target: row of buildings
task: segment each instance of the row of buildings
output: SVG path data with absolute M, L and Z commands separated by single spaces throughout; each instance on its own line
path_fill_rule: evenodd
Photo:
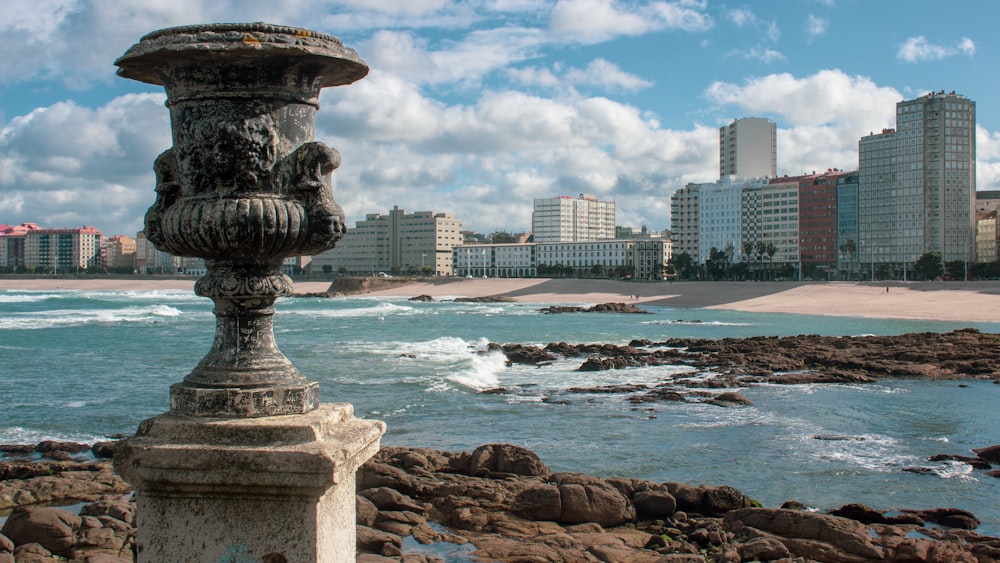
M 834 169 L 791 177 L 777 177 L 776 123 L 763 118 L 743 118 L 719 129 L 719 181 L 688 184 L 671 195 L 671 236 L 646 233 L 624 235 L 616 226 L 615 203 L 583 194 L 534 200 L 531 234 L 487 240 L 463 230 L 462 220 L 449 213 L 422 211 L 408 214 L 396 206 L 386 214 L 371 213 L 351 229 L 335 249 L 313 257 L 286 260 L 287 273 L 304 271 L 362 275 L 408 275 L 529 277 L 559 275 L 619 275 L 648 279 L 667 278 L 671 256 L 682 256 L 699 265 L 723 255 L 728 263 L 744 263 L 761 277 L 773 276 L 780 265 L 828 279 L 855 279 L 874 275 L 876 269 L 905 279 L 912 265 L 925 253 L 937 252 L 944 262 L 997 261 L 999 200 L 994 192 L 975 191 L 975 103 L 962 95 L 940 91 L 896 104 L 896 127 L 860 138 L 858 169 L 849 171 Z M 137 271 L 203 273 L 202 261 L 161 256 L 142 236 L 102 238 L 96 229 L 41 229 L 29 224 L 0 228 L 0 265 L 43 266 L 53 270 L 132 267 Z
M 135 238 L 124 235 L 106 237 L 97 229 L 91 226 L 76 228 L 43 228 L 34 223 L 23 223 L 15 226 L 0 224 L 0 267 L 12 272 L 25 271 L 51 273 L 111 272 L 126 273 L 138 272 L 171 274 L 182 270 L 183 259 L 159 251 L 147 242 L 141 231 Z
M 872 275 L 877 269 L 905 279 L 914 262 L 926 253 L 939 253 L 943 262 L 997 261 L 996 193 L 976 191 L 975 102 L 959 94 L 940 91 L 896 104 L 896 127 L 860 138 L 858 170 L 846 171 L 834 169 L 792 177 L 775 175 L 776 149 L 774 123 L 760 118 L 742 119 L 720 129 L 720 181 L 705 183 L 692 183 L 676 191 L 671 198 L 671 229 L 675 254 L 686 253 L 702 264 L 715 252 L 723 251 L 732 262 L 772 266 L 782 263 L 822 271 L 822 277 L 845 279 Z
M 334 249 L 315 256 L 310 265 L 312 271 L 356 275 L 419 275 L 491 277 L 523 277 L 585 275 L 603 276 L 616 275 L 646 279 L 663 279 L 671 248 L 670 239 L 643 231 L 637 233 L 623 232 L 615 226 L 615 203 L 582 194 L 578 197 L 564 196 L 534 200 L 531 234 L 504 237 L 503 242 L 486 242 L 462 227 L 462 220 L 449 213 L 422 211 L 408 214 L 397 206 L 387 214 L 369 214 L 345 235 Z

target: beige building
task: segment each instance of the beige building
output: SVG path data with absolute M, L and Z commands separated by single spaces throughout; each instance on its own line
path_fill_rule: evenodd
M 422 211 L 408 214 L 397 206 L 387 214 L 369 214 L 345 235 L 333 250 L 324 252 L 313 257 L 310 268 L 313 273 L 326 271 L 354 275 L 426 275 L 449 276 L 453 274 L 452 249 L 463 243 L 462 220 L 449 213 L 436 213 L 432 211 Z
M 614 239 L 615 235 L 616 210 L 614 201 L 599 201 L 596 197 L 582 194 L 577 198 L 566 196 L 543 199 L 535 199 L 532 217 L 532 231 L 534 243 L 562 242 L 579 242 Z
M 105 267 L 112 271 L 121 270 L 135 271 L 136 267 L 136 239 L 125 235 L 117 235 L 104 240 L 102 244 L 102 250 Z
M 988 263 L 997 261 L 998 257 L 998 240 L 997 219 L 998 211 L 995 209 L 989 211 L 977 212 L 977 219 L 976 252 L 976 262 L 983 263 Z

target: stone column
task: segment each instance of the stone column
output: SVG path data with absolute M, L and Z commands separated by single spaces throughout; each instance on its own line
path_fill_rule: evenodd
M 320 89 L 349 84 L 366 76 L 368 67 L 335 37 L 296 28 L 257 23 L 204 25 L 165 29 L 148 34 L 116 61 L 121 76 L 165 87 L 174 144 L 155 160 L 157 199 L 145 216 L 146 237 L 158 248 L 176 255 L 204 258 L 209 272 L 196 284 L 195 292 L 215 301 L 216 331 L 213 347 L 194 369 L 170 390 L 171 411 L 142 422 L 135 436 L 116 448 L 115 469 L 136 488 L 138 561 L 343 562 L 355 560 L 355 473 L 359 466 L 377 452 L 385 424 L 354 418 L 351 404 L 319 404 L 319 384 L 306 379 L 276 347 L 272 325 L 275 300 L 292 292 L 292 281 L 279 270 L 284 257 L 316 254 L 333 247 L 346 231 L 342 209 L 334 202 L 331 175 L 341 162 L 338 152 L 313 140 Z

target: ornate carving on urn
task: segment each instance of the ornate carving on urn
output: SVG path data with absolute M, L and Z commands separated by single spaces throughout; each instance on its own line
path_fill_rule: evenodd
M 182 382 L 171 386 L 171 411 L 180 415 L 250 417 L 309 412 L 318 406 L 318 384 L 301 376 L 274 343 L 272 321 L 275 299 L 292 291 L 292 281 L 279 270 L 285 257 L 312 255 L 334 247 L 346 230 L 343 212 L 334 200 L 331 174 L 340 164 L 339 152 L 313 140 L 320 89 L 349 84 L 367 75 L 367 65 L 334 36 L 299 29 L 254 22 L 250 24 L 216 24 L 170 28 L 148 34 L 116 61 L 119 76 L 165 87 L 174 144 L 155 160 L 156 200 L 145 215 L 145 236 L 159 249 L 175 255 L 205 258 L 209 273 L 196 283 L 195 292 L 215 301 L 216 333 L 212 349 Z

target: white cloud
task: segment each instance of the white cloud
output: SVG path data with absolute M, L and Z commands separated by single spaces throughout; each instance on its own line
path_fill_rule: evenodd
M 779 41 L 781 34 L 780 29 L 776 21 L 767 22 L 761 19 L 752 11 L 748 8 L 736 8 L 728 11 L 726 15 L 736 26 L 742 28 L 747 27 L 762 31 L 767 40 L 773 43 Z
M 779 135 L 778 155 L 779 168 L 790 174 L 833 167 L 842 168 L 857 168 L 857 139 L 870 132 L 894 126 L 895 104 L 903 98 L 895 89 L 876 85 L 871 79 L 861 76 L 850 76 L 839 70 L 825 70 L 806 77 L 797 77 L 786 73 L 769 75 L 748 80 L 742 85 L 720 82 L 713 83 L 706 91 L 706 97 L 716 103 L 735 107 L 739 112 L 735 117 L 751 115 L 776 117 L 787 125 Z
M 598 88 L 608 91 L 624 91 L 635 92 L 652 86 L 651 82 L 640 77 L 624 71 L 617 65 L 601 57 L 590 62 L 587 67 L 582 69 L 574 67 L 565 68 L 560 64 L 556 64 L 552 69 L 531 67 L 518 69 L 511 69 L 507 71 L 508 76 L 519 84 L 554 89 L 564 89 L 582 86 L 589 86 Z
M 748 49 L 742 50 L 734 50 L 726 53 L 726 57 L 738 57 L 747 60 L 758 60 L 764 63 L 771 63 L 777 61 L 785 60 L 785 56 L 781 52 L 771 48 L 758 45 L 756 45 Z
M 712 18 L 700 10 L 701 5 L 688 2 L 654 2 L 634 8 L 609 0 L 559 0 L 553 9 L 550 18 L 550 29 L 555 36 L 565 41 L 588 44 L 603 42 L 619 36 L 639 35 L 647 32 L 669 29 L 688 31 L 704 31 L 712 27 Z
M 814 38 L 825 34 L 828 25 L 828 21 L 825 18 L 819 17 L 811 13 L 808 17 L 806 25 L 806 29 L 808 36 Z
M 915 62 L 945 59 L 959 54 L 963 54 L 972 57 L 975 53 L 975 43 L 967 37 L 963 37 L 953 46 L 940 45 L 931 43 L 923 36 L 909 37 L 900 47 L 897 53 L 897 58 L 907 62 Z
M 133 234 L 140 226 L 142 215 L 154 199 L 152 162 L 156 155 L 170 145 L 169 125 L 161 94 L 125 95 L 96 110 L 81 107 L 71 102 L 61 102 L 13 119 L 0 130 L 0 201 L 41 224 L 63 226 L 93 224 L 98 219 Z

